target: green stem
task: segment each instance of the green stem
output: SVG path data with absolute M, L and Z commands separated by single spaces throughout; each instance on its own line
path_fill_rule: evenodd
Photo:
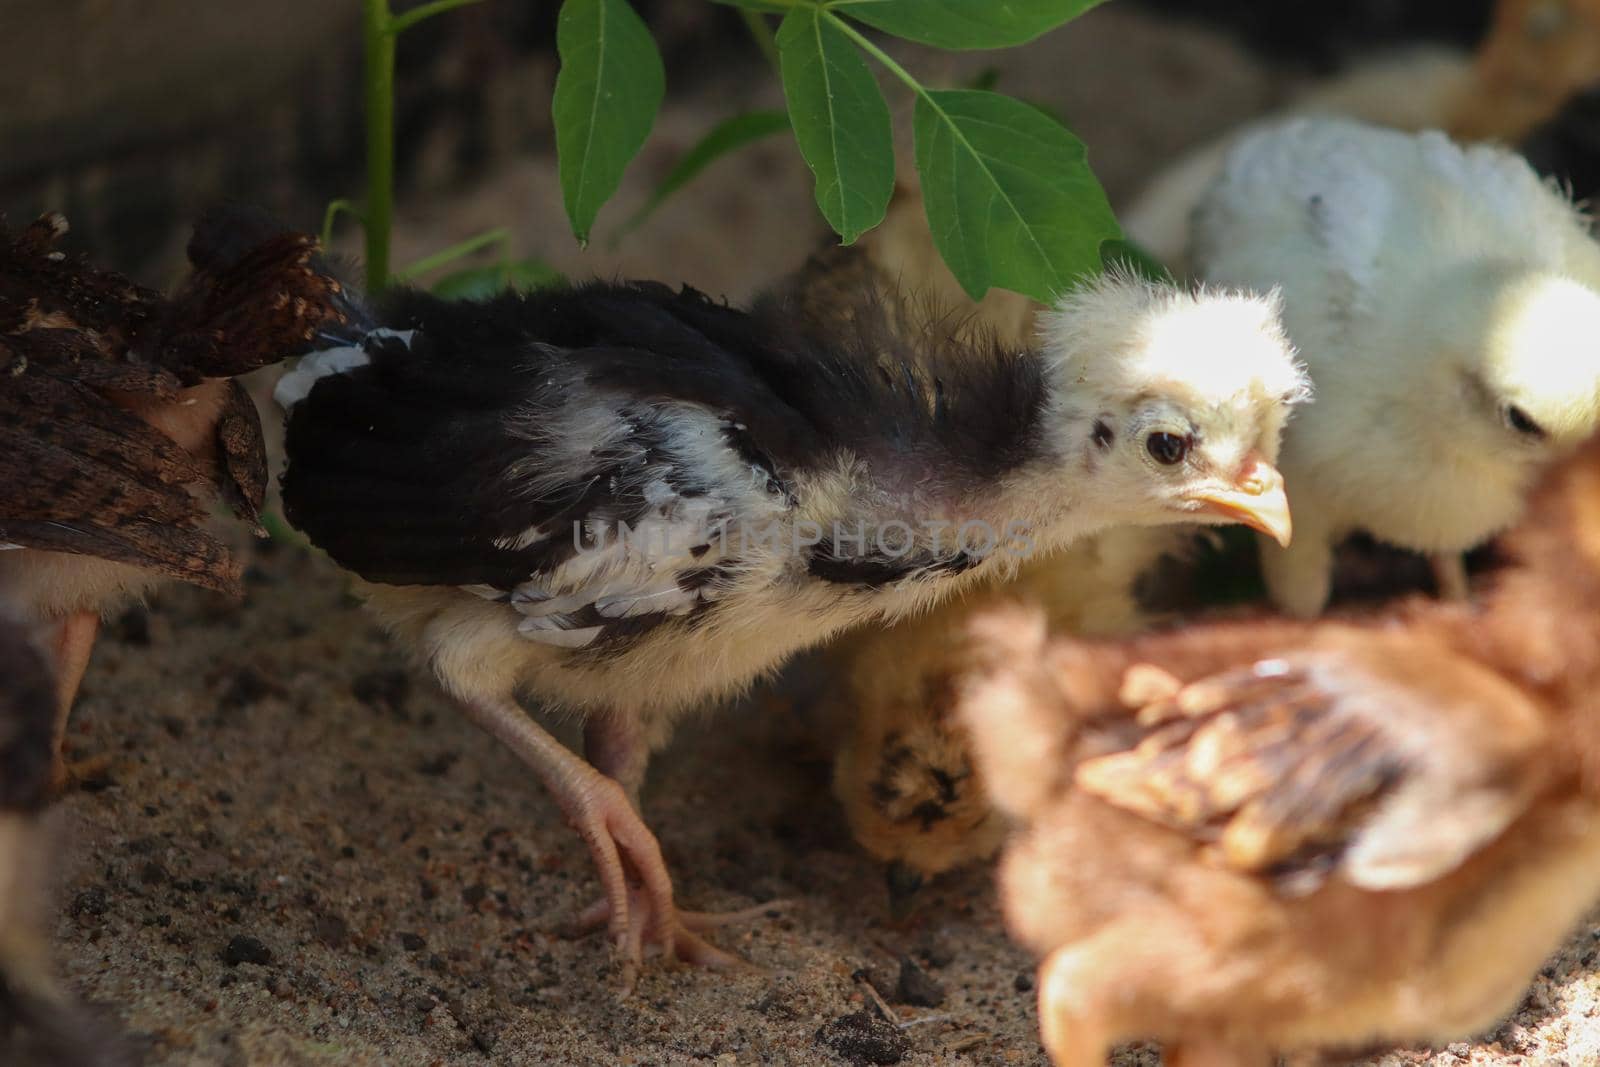
M 367 287 L 372 292 L 380 291 L 388 281 L 391 231 L 393 215 L 394 133 L 394 78 L 396 37 L 388 0 L 362 0 L 365 55 L 365 112 L 367 147 L 367 190 L 365 216 Z
M 364 221 L 362 213 L 353 202 L 347 199 L 337 199 L 332 201 L 327 205 L 320 234 L 320 242 L 325 248 L 331 244 L 334 226 L 338 215 L 345 214 L 350 216 L 358 221 Z
M 861 48 L 879 62 L 895 76 L 931 105 L 932 101 L 923 85 L 885 52 L 847 22 L 827 9 L 822 9 L 821 14 L 830 21 Z
M 415 278 L 493 244 L 502 243 L 509 245 L 511 238 L 509 229 L 501 227 L 482 233 L 420 260 L 406 268 L 395 273 L 394 280 L 404 282 Z
M 780 56 L 771 27 L 764 16 L 758 12 L 741 8 L 739 13 L 760 51 L 773 70 L 781 74 Z
M 481 0 L 432 0 L 393 18 L 391 25 L 391 33 L 398 35 L 416 24 L 429 18 L 456 8 L 479 2 Z

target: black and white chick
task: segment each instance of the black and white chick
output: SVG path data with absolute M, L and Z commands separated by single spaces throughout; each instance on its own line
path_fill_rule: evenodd
M 596 283 L 463 303 L 405 290 L 387 295 L 362 332 L 302 361 L 275 394 L 288 413 L 283 494 L 288 519 L 364 583 L 370 607 L 430 668 L 470 718 L 510 747 L 539 774 L 591 850 L 605 893 L 590 919 L 606 924 L 634 974 L 645 944 L 702 964 L 731 961 L 693 932 L 712 919 L 678 911 L 660 849 L 636 806 L 647 760 L 686 710 L 736 693 L 794 653 L 854 624 L 908 615 L 977 580 L 1112 524 L 1246 523 L 1287 541 L 1290 515 L 1274 460 L 1283 423 L 1306 389 L 1271 298 L 1165 288 L 1108 276 L 1065 296 L 1049 315 L 1039 348 L 1010 349 L 900 328 L 882 300 L 822 312 L 776 296 L 743 311 L 654 283 Z M 515 701 L 522 690 L 584 719 L 585 761 L 554 740 Z

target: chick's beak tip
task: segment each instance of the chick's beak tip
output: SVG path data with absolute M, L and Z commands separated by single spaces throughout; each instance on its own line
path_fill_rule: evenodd
M 1205 512 L 1248 527 L 1270 536 L 1283 547 L 1288 547 L 1292 538 L 1292 520 L 1283 477 L 1273 464 L 1258 457 L 1249 458 L 1230 488 L 1199 493 L 1196 497 Z

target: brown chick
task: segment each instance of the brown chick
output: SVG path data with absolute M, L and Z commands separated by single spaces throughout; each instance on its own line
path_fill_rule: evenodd
M 831 649 L 826 667 L 831 676 L 819 702 L 835 745 L 833 787 L 855 842 L 884 865 L 890 913 L 898 921 L 910 916 L 928 879 L 994 856 L 1006 832 L 972 768 L 964 729 L 953 717 L 953 682 L 960 672 L 966 626 L 973 613 L 1005 596 L 1027 595 L 1044 604 L 1054 627 L 1091 634 L 1130 633 L 1145 623 L 1132 591 L 1135 579 L 1190 535 L 1169 529 L 1127 528 L 1081 540 L 1055 555 L 1023 566 L 1012 580 L 983 587 L 912 620 L 888 628 L 853 631 Z M 816 315 L 847 311 L 859 304 L 859 292 L 873 292 L 913 331 L 928 323 L 977 335 L 987 331 L 1005 343 L 1026 344 L 1034 329 L 1035 304 L 1023 296 L 996 289 L 976 304 L 967 298 L 934 247 L 918 189 L 900 184 L 883 223 L 850 249 L 834 248 L 814 255 L 790 283 L 801 302 Z
M 885 865 L 891 915 L 898 920 L 909 917 L 928 879 L 991 858 L 1004 840 L 1006 823 L 993 806 L 972 760 L 966 726 L 954 715 L 956 683 L 966 669 L 967 628 L 975 614 L 1021 595 L 1041 604 L 1052 630 L 1101 635 L 1132 633 L 1146 624 L 1133 592 L 1134 580 L 1176 543 L 1170 532 L 1131 529 L 1091 539 L 1023 567 L 1013 581 L 985 587 L 918 618 L 883 630 L 854 632 L 830 654 L 832 674 L 821 703 L 837 738 L 832 784 L 855 842 Z
M 55 713 L 55 686 L 44 655 L 30 642 L 26 626 L 0 617 L 0 1062 L 19 1067 L 110 1067 L 136 1061 L 115 1029 L 76 1001 L 58 984 L 44 921 L 56 838 L 46 812 L 53 758 L 52 735 Z
M 960 710 L 996 803 L 1024 826 L 1002 863 L 1001 888 L 1012 933 L 1040 957 L 1040 1027 L 1056 1065 L 1101 1065 L 1113 1044 L 1136 1038 L 1159 1040 L 1184 1067 L 1269 1064 L 1275 1051 L 1455 1040 L 1487 1029 L 1516 1005 L 1531 977 L 1600 891 L 1600 633 L 1592 609 L 1600 594 L 1600 446 L 1591 445 L 1545 484 L 1524 527 L 1504 539 L 1511 562 L 1477 606 L 1412 601 L 1358 621 L 1303 623 L 1274 620 L 1193 626 L 1179 633 L 1103 643 L 1047 639 L 1040 617 L 1013 609 L 984 621 L 974 653 L 982 664 L 964 684 Z
M 1464 139 L 1519 142 L 1540 123 L 1551 117 L 1571 96 L 1591 85 L 1600 73 L 1600 0 L 1501 0 L 1496 4 L 1493 23 L 1475 58 L 1472 79 L 1457 100 L 1448 123 L 1451 133 Z
M 0 230 L 0 609 L 28 623 L 53 660 L 58 689 L 57 750 L 102 614 L 143 593 L 162 578 L 175 578 L 236 596 L 241 568 L 221 542 L 202 529 L 213 500 L 224 500 L 238 516 L 255 527 L 266 484 L 266 462 L 257 410 L 235 377 L 306 349 L 321 327 L 344 317 L 338 285 L 312 266 L 317 243 L 240 209 L 225 209 L 201 219 L 188 250 L 194 273 L 170 299 L 52 248 L 68 227 L 61 215 L 47 215 L 21 231 Z
M 976 328 L 989 331 L 1004 344 L 1025 345 L 1034 340 L 1035 316 L 1042 306 L 1022 295 L 999 287 L 991 289 L 975 304 L 966 294 L 938 251 L 928 224 L 921 188 L 914 181 L 898 180 L 883 222 L 857 240 L 855 247 L 881 276 L 874 284 L 879 292 L 911 292 L 931 306 L 949 309 L 951 315 L 968 318 Z M 901 174 L 912 174 L 913 166 L 897 167 Z

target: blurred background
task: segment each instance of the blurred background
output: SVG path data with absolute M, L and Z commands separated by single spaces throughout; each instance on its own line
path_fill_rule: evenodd
M 328 200 L 359 194 L 362 171 L 359 5 L 353 0 L 284 0 L 271 4 L 181 0 L 4 0 L 0 63 L 0 208 L 15 222 L 52 208 L 68 214 L 75 246 L 150 283 L 177 267 L 187 226 L 203 207 L 225 197 L 259 202 L 305 228 L 316 228 Z M 1051 105 L 1069 118 L 1116 201 L 1125 201 L 1149 168 L 1250 114 L 1272 107 L 1309 81 L 1384 50 L 1425 42 L 1471 48 L 1488 26 L 1491 0 L 1365 0 L 1311 5 L 1265 0 L 1116 0 L 1061 33 L 1006 55 L 998 89 Z M 549 113 L 554 76 L 556 0 L 487 0 L 440 17 L 400 41 L 397 81 L 400 263 L 493 225 L 511 225 L 526 253 L 583 269 L 560 213 Z M 777 97 L 778 87 L 732 8 L 680 0 L 637 0 L 635 5 L 656 33 L 668 66 L 667 108 L 620 198 L 603 214 L 590 272 L 663 264 L 649 249 L 671 243 L 674 263 L 705 247 L 712 262 L 666 272 L 742 295 L 766 268 L 786 269 L 803 250 L 774 260 L 766 253 L 821 238 L 796 148 L 780 138 L 721 164 L 685 200 L 612 251 L 608 236 L 683 149 L 720 118 Z M 985 68 L 984 55 L 941 56 L 931 52 L 911 57 L 929 84 L 958 84 Z M 732 263 L 719 262 L 714 250 L 736 239 L 741 249 Z
M 907 1064 L 1040 1064 L 1031 961 L 1006 941 L 985 868 L 966 871 L 938 887 L 916 926 L 891 927 L 883 910 L 883 871 L 853 844 L 828 793 L 828 758 L 781 709 L 690 724 L 652 771 L 652 819 L 694 907 L 799 897 L 797 911 L 722 942 L 753 959 L 784 960 L 783 974 L 705 975 L 656 970 L 626 1012 L 617 1008 L 598 941 L 567 941 L 554 926 L 587 902 L 594 883 L 558 812 L 508 754 L 457 715 L 364 614 L 328 561 L 283 538 L 249 546 L 244 605 L 174 586 L 114 623 L 99 647 L 72 723 L 79 753 L 115 756 L 114 771 L 71 801 L 76 847 L 64 880 L 58 938 L 72 985 L 125 1019 L 155 1063 L 199 1064 L 869 1062 L 817 1051 L 822 1025 L 858 1016 L 867 984 L 927 1008 L 929 1025 L 901 1034 Z M 73 224 L 67 246 L 155 286 L 178 279 L 191 222 L 224 199 L 260 203 L 298 228 L 317 230 L 330 200 L 362 195 L 361 12 L 358 0 L 0 0 L 0 208 L 14 225 L 57 209 Z M 654 130 L 583 250 L 572 237 L 560 198 L 551 121 L 557 0 L 486 0 L 440 16 L 400 39 L 397 74 L 396 268 L 498 226 L 511 231 L 514 256 L 539 258 L 566 274 L 654 277 L 739 301 L 793 269 L 830 236 L 813 202 L 811 177 L 790 137 L 771 137 L 714 164 L 634 231 L 618 233 L 684 151 L 730 114 L 782 104 L 780 87 L 734 10 L 705 0 L 634 0 L 667 61 L 667 96 Z M 1571 90 L 1600 79 L 1600 0 L 1111 0 L 1057 32 L 1001 56 L 889 46 L 929 86 L 995 79 L 995 89 L 1052 108 L 1088 145 L 1093 166 L 1120 212 L 1173 163 L 1255 117 L 1314 98 L 1379 121 L 1456 127 L 1518 143 Z M 1540 975 L 1527 1002 L 1490 1042 L 1360 1060 L 1380 1066 L 1595 1062 L 1599 933 L 1581 935 Z M 1540 143 L 1560 163 L 1600 160 L 1600 105 Z M 1530 70 L 1560 83 L 1541 113 L 1502 119 L 1495 107 L 1518 102 Z M 1508 30 L 1502 65 L 1473 59 L 1493 19 Z M 888 86 L 898 139 L 909 149 L 909 94 Z M 342 220 L 333 248 L 357 258 L 359 228 Z M 1390 73 L 1352 88 L 1348 73 L 1378 63 Z M 1150 1067 L 1152 1052 L 1136 1048 L 1117 1063 Z

